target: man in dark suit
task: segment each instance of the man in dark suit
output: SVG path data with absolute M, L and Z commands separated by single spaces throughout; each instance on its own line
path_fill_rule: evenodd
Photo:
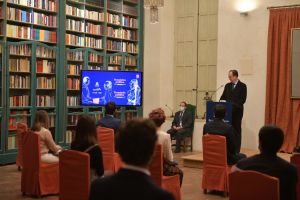
M 236 163 L 240 160 L 247 157 L 245 155 L 237 152 L 235 141 L 235 137 L 234 132 L 232 126 L 224 122 L 224 120 L 226 113 L 226 108 L 222 105 L 217 105 L 214 109 L 214 113 L 215 117 L 214 121 L 208 123 L 204 125 L 203 130 L 203 134 L 211 134 L 218 135 L 226 137 L 227 155 L 227 164 L 232 165 Z
M 102 119 L 98 121 L 97 126 L 99 126 L 113 129 L 115 134 L 118 133 L 121 125 L 121 120 L 114 117 L 115 112 L 116 108 L 116 104 L 113 102 L 108 102 L 105 106 L 105 115 Z
M 247 86 L 238 79 L 238 71 L 236 70 L 230 70 L 228 76 L 230 81 L 231 82 L 226 84 L 222 95 L 220 99 L 221 100 L 232 103 L 233 107 L 232 112 L 232 125 L 235 130 L 237 135 L 236 140 L 237 151 L 239 154 L 241 147 L 241 131 L 242 133 L 241 126 L 244 109 L 244 103 L 246 102 L 247 94 Z
M 284 139 L 284 135 L 283 130 L 275 126 L 265 126 L 260 129 L 259 134 L 259 146 L 260 154 L 255 155 L 246 159 L 239 161 L 236 166 L 233 166 L 232 171 L 252 170 L 269 175 L 275 177 L 279 179 L 280 200 L 296 200 L 296 195 L 297 175 L 297 171 L 296 167 L 288 162 L 277 156 L 277 153 L 280 149 L 283 143 Z
M 117 141 L 120 156 L 125 164 L 123 168 L 113 176 L 97 179 L 91 184 L 90 196 L 89 200 L 119 200 L 123 199 L 134 200 L 175 200 L 172 194 L 163 190 L 152 181 L 148 167 L 154 152 L 155 146 L 157 141 L 156 126 L 151 120 L 134 120 L 129 122 L 120 130 L 119 137 Z
M 183 102 L 180 103 L 180 111 L 176 112 L 173 120 L 171 129 L 167 131 L 171 136 L 171 138 L 175 138 L 176 140 L 176 148 L 175 153 L 179 153 L 181 151 L 180 147 L 182 139 L 184 139 L 184 137 L 183 133 L 188 132 L 186 131 L 191 131 L 193 127 L 192 128 L 193 123 L 192 114 L 188 111 L 186 110 L 187 104 L 187 103 L 183 101 Z

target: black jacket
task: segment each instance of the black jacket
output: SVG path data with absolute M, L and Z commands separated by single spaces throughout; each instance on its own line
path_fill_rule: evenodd
M 295 166 L 275 155 L 272 156 L 264 154 L 258 154 L 243 160 L 239 161 L 236 166 L 240 169 L 245 170 L 252 170 L 269 175 L 275 177 L 279 179 L 280 191 L 280 200 L 296 200 L 296 186 L 298 181 L 297 177 L 297 170 Z
M 233 90 L 233 83 L 228 83 L 226 84 L 222 95 L 220 99 L 221 100 L 226 100 L 227 102 L 231 102 L 233 105 L 233 109 L 243 109 L 243 106 L 246 101 L 247 95 L 247 88 L 246 84 L 245 84 L 239 80 L 237 84 Z
M 113 176 L 99 179 L 96 180 L 92 183 L 91 188 L 89 200 L 101 200 L 99 199 L 108 200 L 152 200 L 175 200 L 172 194 L 169 193 L 156 186 L 149 176 L 141 172 L 126 169 L 122 169 Z
M 182 125 L 183 129 L 187 129 L 189 130 L 193 128 L 192 125 L 193 127 L 193 119 L 192 115 L 189 111 L 185 110 L 182 117 Z M 175 126 L 180 126 L 180 115 L 181 111 L 179 111 L 175 113 L 175 116 L 172 123 L 172 127 Z
M 215 120 L 204 125 L 203 130 L 203 134 L 209 134 L 218 135 L 226 137 L 227 153 L 227 160 L 228 164 L 235 164 L 237 160 L 236 159 L 235 155 L 237 154 L 237 150 L 235 144 L 235 140 L 234 131 L 231 125 L 230 125 L 219 119 L 215 119 Z

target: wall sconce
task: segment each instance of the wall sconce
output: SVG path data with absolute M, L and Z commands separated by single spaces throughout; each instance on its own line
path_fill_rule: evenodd
M 250 11 L 254 10 L 257 6 L 257 4 L 255 0 L 239 0 L 236 5 L 236 9 L 240 12 L 240 15 L 245 17 L 248 16 Z

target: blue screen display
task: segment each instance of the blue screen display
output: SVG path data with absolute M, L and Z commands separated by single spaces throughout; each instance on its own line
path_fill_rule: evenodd
M 142 73 L 140 72 L 109 71 L 81 70 L 81 105 L 104 105 L 111 101 L 115 102 L 119 106 L 141 106 L 142 102 Z

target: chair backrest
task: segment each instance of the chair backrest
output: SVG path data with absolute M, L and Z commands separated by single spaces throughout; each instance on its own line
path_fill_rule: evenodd
M 40 149 L 40 136 L 34 132 L 29 130 L 28 132 L 23 135 L 22 145 L 23 143 L 23 168 L 26 169 L 28 168 L 34 171 L 38 171 L 40 167 L 41 160 Z
M 113 171 L 114 169 L 114 154 L 115 150 L 114 137 L 114 130 L 109 128 L 101 127 L 97 127 L 97 137 L 98 143 L 102 151 L 103 157 L 104 170 L 109 170 Z
M 300 200 L 300 180 L 299 182 L 300 178 L 300 154 L 298 153 L 296 153 L 292 155 L 291 158 L 291 163 L 295 165 L 297 169 L 298 174 L 297 172 L 298 177 L 297 190 L 296 188 L 297 192 L 297 200 Z
M 279 181 L 277 178 L 273 177 L 254 171 L 237 171 L 239 172 L 234 172 L 229 175 L 229 199 L 232 200 L 279 200 Z
M 90 158 L 89 154 L 82 152 L 71 150 L 62 151 L 59 155 L 59 172 L 60 200 L 88 200 L 89 195 L 90 181 Z
M 203 141 L 203 159 L 204 165 L 210 165 L 227 166 L 227 157 L 226 138 L 223 136 L 215 135 L 205 134 L 202 139 Z
M 23 153 L 22 151 L 23 161 L 22 175 L 21 182 L 21 190 L 22 192 L 26 192 L 30 194 L 40 194 L 40 189 L 39 184 L 35 184 L 40 182 L 39 181 L 39 175 L 41 162 L 40 151 L 40 146 L 39 135 L 37 134 L 32 131 L 27 131 L 23 136 L 22 145 L 23 143 Z
M 16 161 L 16 163 L 18 166 L 22 166 L 23 164 L 23 135 L 27 133 L 27 124 L 23 123 L 18 123 L 17 126 L 16 134 L 17 136 L 17 141 L 18 153 Z
M 193 134 L 195 120 L 196 116 L 196 106 L 195 106 L 191 104 L 187 104 L 187 106 L 186 110 L 190 112 L 192 116 L 193 120 L 192 128 L 192 132 Z
M 163 180 L 163 155 L 162 146 L 160 145 L 156 145 L 154 154 L 151 162 L 149 168 L 151 175 L 151 176 L 153 180 L 158 186 L 162 186 Z

